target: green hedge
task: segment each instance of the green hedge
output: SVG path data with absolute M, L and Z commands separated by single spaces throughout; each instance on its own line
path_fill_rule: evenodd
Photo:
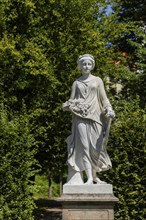
M 3 219 L 11 220 L 15 219 L 20 220 L 29 220 L 33 219 L 33 215 L 34 203 L 32 198 L 32 194 L 34 189 L 33 182 L 29 181 L 34 174 L 33 168 L 35 164 L 34 155 L 35 151 L 31 149 L 35 141 L 30 133 L 28 121 L 27 117 L 22 116 L 16 117 L 8 118 L 7 114 L 5 109 L 1 106 L 0 113 L 0 220 L 5 220 Z
M 121 100 L 115 102 L 116 117 L 113 121 L 111 128 L 110 137 L 108 144 L 109 148 L 108 149 L 113 165 L 113 169 L 109 171 L 104 174 L 101 174 L 103 179 L 108 182 L 113 184 L 115 196 L 119 197 L 119 202 L 115 208 L 115 220 L 143 220 L 144 218 L 145 184 L 146 180 L 146 176 L 144 171 L 145 167 L 145 156 L 146 143 L 145 139 L 146 135 L 146 116 L 145 111 L 139 107 L 139 100 L 134 99 L 132 100 L 123 101 Z

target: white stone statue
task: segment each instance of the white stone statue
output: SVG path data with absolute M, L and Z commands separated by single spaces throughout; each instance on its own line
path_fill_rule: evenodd
M 106 147 L 110 125 L 111 120 L 115 115 L 111 105 L 106 95 L 102 79 L 91 74 L 91 70 L 95 67 L 95 61 L 93 56 L 89 54 L 85 54 L 79 57 L 77 63 L 82 72 L 82 76 L 77 79 L 73 84 L 70 99 L 63 104 L 63 110 L 70 111 L 72 114 L 72 129 L 71 134 L 66 140 L 68 148 L 68 158 L 67 162 L 68 166 L 68 175 L 67 184 L 84 184 L 83 178 L 83 171 L 85 171 L 87 177 L 87 181 L 85 184 L 93 184 L 93 182 L 100 184 L 106 183 L 99 179 L 96 175 L 96 173 L 110 169 L 112 166 L 110 159 L 107 153 Z

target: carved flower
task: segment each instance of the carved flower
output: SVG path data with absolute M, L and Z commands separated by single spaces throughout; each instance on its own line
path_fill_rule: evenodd
M 74 113 L 82 116 L 83 117 L 87 116 L 89 111 L 90 105 L 88 104 L 84 104 L 82 99 L 75 99 L 73 100 L 72 99 L 68 100 L 65 104 L 67 107 L 68 105 L 69 110 Z

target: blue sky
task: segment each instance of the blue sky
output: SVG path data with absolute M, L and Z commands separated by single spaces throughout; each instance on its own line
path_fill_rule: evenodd
M 106 15 L 110 14 L 112 11 L 113 13 L 113 11 L 110 4 L 109 6 L 108 4 Z

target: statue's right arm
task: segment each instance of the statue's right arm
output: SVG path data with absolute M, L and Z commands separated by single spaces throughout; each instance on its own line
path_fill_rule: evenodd
M 74 99 L 75 98 L 76 88 L 76 81 L 75 81 L 72 86 L 71 94 L 70 99 Z
M 71 102 L 70 104 L 71 100 L 73 100 L 75 98 L 76 88 L 76 81 L 75 81 L 72 86 L 71 95 L 69 100 L 64 103 L 63 102 L 62 109 L 65 111 L 71 111 L 70 108 Z

